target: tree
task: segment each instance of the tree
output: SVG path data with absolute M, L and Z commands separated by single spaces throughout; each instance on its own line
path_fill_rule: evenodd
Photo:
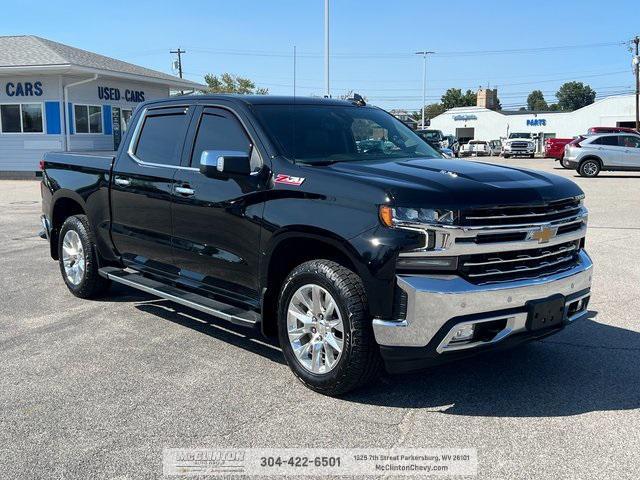
M 268 94 L 268 89 L 264 88 L 256 87 L 254 82 L 249 79 L 228 73 L 224 73 L 219 76 L 210 74 L 205 75 L 204 79 L 208 86 L 207 93 L 226 93 L 249 94 L 265 95 Z
M 556 94 L 559 109 L 565 111 L 573 111 L 593 103 L 595 101 L 596 93 L 590 86 L 585 85 L 581 82 L 571 81 L 563 84 L 559 89 Z
M 472 106 L 476 106 L 477 102 L 477 95 L 472 90 L 468 90 L 463 95 L 461 89 L 453 88 L 449 88 L 441 98 L 442 105 L 446 110 L 452 108 L 459 107 Z
M 445 112 L 446 108 L 442 104 L 438 103 L 434 103 L 426 106 L 425 109 L 425 118 L 430 119 L 434 118 L 439 115 Z M 413 119 L 421 121 L 422 114 L 422 110 L 418 110 L 411 115 Z
M 545 100 L 542 91 L 538 90 L 533 90 L 527 98 L 527 102 L 528 110 L 535 111 L 544 110 L 548 110 L 549 106 Z

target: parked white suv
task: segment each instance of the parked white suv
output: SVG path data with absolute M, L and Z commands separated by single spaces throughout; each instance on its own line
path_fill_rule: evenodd
M 589 136 L 581 136 L 565 146 L 565 152 L 564 159 L 569 168 L 575 168 L 582 177 L 596 177 L 601 170 L 617 171 L 640 171 L 640 135 L 628 133 L 617 133 L 615 134 L 601 134 Z
M 515 132 L 509 134 L 508 139 L 504 142 L 502 154 L 503 154 L 504 158 L 508 158 L 512 156 L 527 156 L 530 158 L 534 158 L 535 154 L 535 145 L 532 133 L 523 133 Z

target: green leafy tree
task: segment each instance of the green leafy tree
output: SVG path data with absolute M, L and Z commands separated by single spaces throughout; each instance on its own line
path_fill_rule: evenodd
M 468 90 L 463 94 L 461 89 L 453 88 L 449 88 L 441 98 L 441 102 L 445 110 L 458 107 L 473 106 L 477 105 L 477 96 L 475 92 Z
M 434 103 L 426 106 L 425 109 L 425 118 L 432 119 L 446 111 L 446 108 L 442 104 L 438 103 Z M 414 120 L 421 121 L 422 111 L 418 110 L 411 115 Z
M 585 85 L 581 82 L 571 81 L 563 84 L 559 89 L 556 94 L 559 109 L 565 111 L 572 111 L 583 107 L 593 103 L 595 101 L 596 93 L 590 86 Z
M 211 74 L 205 75 L 204 80 L 208 86 L 207 93 L 222 93 L 251 94 L 264 95 L 268 94 L 268 89 L 264 88 L 256 87 L 255 83 L 249 79 L 228 73 L 224 73 L 219 76 Z
M 528 110 L 534 111 L 545 110 L 549 109 L 549 107 L 541 90 L 533 90 L 527 98 L 527 104 Z

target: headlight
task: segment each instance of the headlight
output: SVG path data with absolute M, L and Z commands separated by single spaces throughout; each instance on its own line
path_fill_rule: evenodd
M 380 206 L 379 215 L 381 222 L 386 226 L 390 227 L 408 225 L 417 225 L 421 224 L 432 225 L 442 224 L 449 225 L 453 224 L 455 217 L 455 212 L 451 210 L 401 207 L 391 207 L 384 205 Z

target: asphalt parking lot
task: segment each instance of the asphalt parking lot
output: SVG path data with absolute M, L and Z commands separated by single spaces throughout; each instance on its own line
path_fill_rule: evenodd
M 409 376 L 383 377 L 377 384 L 338 400 L 310 392 L 293 378 L 276 346 L 222 321 L 117 285 L 108 297 L 93 301 L 76 299 L 65 289 L 57 264 L 49 258 L 46 243 L 39 238 L 40 188 L 38 182 L 0 180 L 0 478 L 153 478 L 161 476 L 163 447 L 454 447 L 478 449 L 479 478 L 637 478 L 640 462 L 640 175 L 605 173 L 594 179 L 584 179 L 546 159 L 491 159 L 482 161 L 536 168 L 572 178 L 585 190 L 591 223 L 586 245 L 595 265 L 591 318 L 573 325 L 557 335 L 505 353 L 494 354 Z

